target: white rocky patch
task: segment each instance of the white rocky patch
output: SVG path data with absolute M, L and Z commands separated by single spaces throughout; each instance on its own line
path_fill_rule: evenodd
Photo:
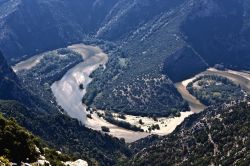
M 40 63 L 40 62 L 44 57 L 44 55 L 37 55 L 35 56 L 34 56 L 26 60 L 16 64 L 16 65 L 12 67 L 12 68 L 14 72 L 18 72 L 22 70 L 28 70 L 34 67 L 38 64 Z
M 113 115 L 116 120 L 123 121 L 130 123 L 132 125 L 137 125 L 135 126 L 140 127 L 145 131 L 143 132 L 137 132 L 125 129 L 109 123 L 101 117 L 98 117 L 97 113 L 93 113 L 92 115 L 92 119 L 88 119 L 88 121 L 87 128 L 88 126 L 91 128 L 95 130 L 101 131 L 101 127 L 104 126 L 108 127 L 110 130 L 109 134 L 119 138 L 124 138 L 126 142 L 130 143 L 138 140 L 152 134 L 162 135 L 166 135 L 172 133 L 178 125 L 182 123 L 184 119 L 194 113 L 190 111 L 188 112 L 181 112 L 181 113 L 180 117 L 165 117 L 157 118 L 157 122 L 152 118 L 146 117 L 127 115 L 125 115 L 126 119 L 125 120 L 120 118 L 118 113 L 113 113 Z M 152 130 L 150 133 L 148 130 L 152 125 L 156 125 L 158 124 L 160 128 L 159 130 Z M 104 114 L 105 112 L 106 111 L 98 110 L 99 113 Z M 140 118 L 144 124 L 140 124 L 139 122 Z
M 63 164 L 65 164 L 67 166 L 88 166 L 88 163 L 85 161 L 80 159 L 73 162 L 71 161 L 64 162 Z

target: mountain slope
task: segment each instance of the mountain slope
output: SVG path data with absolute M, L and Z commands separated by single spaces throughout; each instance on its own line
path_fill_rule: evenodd
M 226 104 L 222 106 L 216 106 L 209 108 L 202 113 L 193 115 L 185 120 L 172 134 L 159 139 L 149 146 L 141 150 L 133 159 L 130 163 L 132 165 L 202 165 L 248 165 L 250 160 L 250 138 L 249 134 L 250 128 L 249 129 L 250 117 L 250 104 L 244 103 L 239 103 L 232 106 L 226 106 Z
M 13 117 L 19 124 L 27 129 L 36 135 L 40 137 L 49 145 L 50 145 L 56 149 L 66 153 L 71 154 L 77 158 L 81 158 L 87 160 L 90 164 L 97 163 L 104 165 L 111 165 L 115 164 L 117 159 L 121 157 L 126 157 L 130 155 L 130 153 L 125 144 L 125 143 L 116 138 L 114 138 L 106 134 L 100 133 L 84 127 L 80 122 L 65 115 L 60 114 L 56 115 L 50 115 L 38 114 L 33 110 L 27 108 L 21 104 L 14 101 L 0 101 L 0 110 L 4 115 L 6 117 Z
M 247 20 L 249 19 L 249 5 L 247 1 L 229 0 L 215 1 L 210 0 L 197 2 L 199 3 L 195 5 L 185 21 L 182 26 L 182 31 L 186 37 L 186 41 L 196 50 L 198 54 L 202 56 L 207 63 L 211 66 L 215 64 L 223 64 L 228 67 L 239 69 L 249 69 L 250 65 L 248 51 L 249 53 L 249 42 L 250 28 Z
M 54 106 L 50 104 L 48 104 L 41 98 L 33 93 L 32 93 L 23 87 L 22 84 L 16 75 L 13 71 L 9 66 L 7 62 L 1 52 L 0 53 L 0 99 L 5 100 L 16 100 L 37 111 L 37 113 L 41 113 L 45 114 L 48 113 L 52 114 L 58 112 L 58 109 Z
M 11 99 L 19 101 L 21 101 L 26 104 L 28 105 L 32 105 L 32 101 L 31 97 L 25 89 L 21 87 L 20 81 L 19 80 L 11 68 L 9 67 L 7 62 L 1 52 L 0 53 L 0 98 L 5 100 L 9 100 Z
M 1 87 L 0 93 L 0 97 L 4 99 L 12 98 L 17 95 L 13 94 L 15 91 L 14 92 L 10 89 L 12 88 L 16 89 L 20 89 L 20 85 L 17 77 L 10 67 L 8 66 L 7 62 L 3 56 L 1 52 L 0 53 L 0 82 L 1 84 L 0 89 Z
M 52 0 L 48 1 L 14 0 L 16 1 L 2 1 L 1 6 L 3 10 L 0 19 L 1 25 L 0 46 L 6 54 L 9 61 L 13 58 L 20 58 L 26 55 L 30 56 L 37 53 L 65 46 L 73 42 L 79 42 L 88 39 L 92 45 L 97 43 L 92 38 L 111 41 L 117 47 L 116 51 L 111 50 L 107 69 L 103 72 L 92 74 L 95 78 L 90 86 L 86 98 L 92 100 L 87 102 L 98 108 L 111 110 L 133 114 L 137 112 L 142 115 L 151 115 L 164 116 L 178 113 L 180 110 L 187 111 L 187 106 L 173 85 L 173 82 L 178 82 L 188 78 L 214 64 L 223 64 L 227 67 L 239 69 L 249 69 L 249 28 L 248 21 L 250 17 L 249 12 L 250 5 L 247 0 L 224 0 L 219 2 L 215 0 L 133 0 L 91 1 L 87 0 L 81 1 L 77 0 L 73 2 Z
M 185 104 L 173 85 L 173 82 L 178 82 L 187 79 L 211 66 L 218 64 L 224 64 L 227 68 L 242 69 L 249 69 L 250 63 L 248 52 L 249 46 L 249 26 L 247 22 L 249 18 L 249 4 L 245 1 L 230 0 L 228 1 L 204 0 L 170 1 L 148 1 L 120 1 L 124 8 L 120 7 L 113 11 L 113 17 L 108 17 L 108 24 L 102 27 L 97 36 L 104 39 L 110 40 L 115 42 L 119 48 L 117 52 L 110 56 L 109 62 L 105 71 L 93 75 L 96 79 L 91 83 L 87 97 L 92 99 L 93 90 L 98 92 L 91 104 L 99 108 L 126 112 L 132 114 L 139 112 L 144 115 L 150 115 L 155 114 L 159 116 L 173 114 L 175 114 L 175 110 L 187 110 Z M 159 82 L 151 80 L 158 80 L 162 77 L 166 78 Z M 150 15 L 147 18 L 148 7 Z M 125 61 L 125 65 L 120 64 Z
M 25 161 L 28 157 L 32 163 L 33 162 L 39 157 L 39 153 L 36 150 L 36 146 L 40 148 L 40 146 L 35 139 L 35 137 L 30 134 L 19 126 L 13 121 L 4 119 L 0 114 L 0 145 L 1 147 L 0 152 L 0 156 L 5 156 L 9 159 L 14 162 L 20 163 L 21 161 Z
M 98 0 L 93 1 L 89 0 L 74 0 L 73 2 L 65 0 L 61 1 L 55 0 L 14 0 L 12 1 L 2 1 L 0 4 L 1 13 L 0 14 L 0 47 L 4 54 L 8 55 L 8 61 L 12 58 L 19 58 L 25 55 L 31 56 L 35 54 L 67 45 L 72 42 L 79 42 L 88 34 L 94 33 L 97 30 L 105 16 L 109 11 L 111 7 L 115 4 L 117 0 L 108 0 L 110 1 Z
M 0 154 L 0 165 L 5 165 L 3 164 L 9 165 L 10 163 L 8 162 L 13 162 L 18 164 L 19 165 L 23 162 L 27 162 L 31 163 L 38 164 L 40 159 L 40 163 L 44 162 L 46 163 L 50 162 L 49 163 L 53 165 L 62 165 L 62 163 L 60 162 L 71 160 L 69 156 L 62 154 L 57 153 L 55 150 L 50 149 L 37 137 L 33 135 L 25 129 L 20 126 L 13 119 L 5 119 L 0 113 L 0 147 L 1 145 Z
M 20 85 L 14 78 L 17 78 L 7 63 L 1 63 L 1 76 L 0 82 L 2 90 L 7 90 L 0 97 L 0 112 L 4 114 L 5 117 L 9 118 L 13 118 L 22 126 L 41 138 L 54 148 L 73 155 L 79 158 L 85 159 L 91 163 L 98 163 L 102 165 L 111 165 L 115 164 L 117 159 L 121 157 L 126 158 L 131 154 L 124 141 L 114 138 L 110 136 L 87 128 L 78 121 L 67 116 L 58 111 L 58 109 L 54 107 L 50 107 L 47 103 L 42 103 L 40 99 L 32 100 L 36 98 Z M 7 79 L 6 83 L 5 78 L 12 78 L 11 82 Z M 1 57 L 2 62 L 6 62 L 3 57 Z M 26 101 L 30 101 L 31 106 Z M 14 85 L 9 87 L 9 85 Z
M 136 15 L 143 17 L 151 4 L 152 7 L 152 17 L 145 18 L 143 25 L 139 24 L 141 19 L 137 19 L 135 25 L 131 26 L 130 32 L 124 32 L 125 37 L 117 41 L 116 41 L 118 49 L 116 53 L 111 54 L 106 70 L 104 72 L 96 73 L 93 76 L 98 78 L 89 85 L 89 93 L 93 89 L 100 93 L 96 97 L 92 104 L 100 108 L 105 108 L 117 111 L 122 111 L 131 114 L 135 114 L 165 116 L 174 115 L 181 110 L 186 111 L 188 110 L 185 103 L 173 85 L 173 83 L 166 74 L 162 73 L 164 61 L 165 61 L 166 57 L 174 53 L 178 47 L 179 49 L 185 44 L 183 40 L 177 40 L 175 35 L 178 31 L 177 27 L 184 18 L 180 9 L 182 8 L 182 4 L 187 4 L 182 1 L 171 2 L 169 1 L 144 1 L 150 4 L 148 7 L 144 2 L 134 1 L 136 5 L 127 11 L 127 15 L 120 20 L 119 19 L 117 25 L 125 25 L 130 19 L 134 19 L 134 11 L 136 11 Z M 108 35 L 116 34 L 117 30 L 119 33 L 119 28 L 114 31 L 107 31 Z M 158 5 L 162 5 L 163 12 L 156 10 Z M 125 61 L 125 65 L 121 62 Z

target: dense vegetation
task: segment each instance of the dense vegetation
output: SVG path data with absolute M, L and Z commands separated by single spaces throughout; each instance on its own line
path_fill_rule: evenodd
M 201 76 L 197 78 L 190 83 L 188 84 L 187 89 L 190 93 L 199 99 L 202 103 L 206 105 L 210 105 L 227 102 L 230 101 L 243 100 L 246 94 L 241 88 L 241 87 L 235 84 L 231 81 L 228 79 L 224 77 L 212 75 L 204 75 L 206 76 Z
M 94 79 L 88 87 L 86 96 L 83 98 L 83 102 L 96 108 L 104 110 L 107 109 L 111 111 L 118 112 L 122 112 L 128 114 L 134 115 L 153 116 L 153 115 L 160 116 L 166 116 L 175 115 L 181 110 L 185 111 L 188 110 L 187 104 L 182 100 L 181 96 L 180 96 L 170 80 L 165 76 L 161 74 L 144 72 L 138 70 L 145 70 L 141 65 L 141 69 L 136 70 L 132 67 L 135 63 L 131 58 L 124 55 L 120 55 L 119 50 L 114 51 L 109 54 L 109 61 L 106 70 L 98 70 L 91 75 Z
M 120 120 L 115 119 L 112 117 L 104 117 L 104 119 L 110 123 L 115 125 L 129 130 L 143 132 L 144 130 L 139 127 L 135 126 L 137 125 L 132 125 L 128 122 Z
M 0 83 L 2 89 L 5 90 L 4 93 L 0 93 L 0 99 L 6 99 L 13 100 L 18 99 L 19 102 L 13 101 L 5 101 L 7 100 L 0 101 L 0 111 L 7 117 L 13 117 L 21 125 L 36 135 L 41 137 L 43 140 L 56 149 L 60 149 L 62 152 L 73 154 L 73 156 L 86 160 L 91 163 L 96 163 L 110 165 L 114 164 L 118 158 L 130 156 L 130 152 L 126 146 L 124 140 L 120 140 L 112 137 L 106 134 L 102 134 L 87 128 L 78 121 L 67 116 L 58 111 L 58 108 L 48 101 L 41 100 L 33 95 L 39 95 L 38 90 L 37 92 L 28 87 L 29 91 L 24 88 L 6 62 L 1 55 L 2 60 L 0 66 L 2 69 L 0 73 Z M 41 86 L 42 90 L 45 87 Z M 8 79 L 10 78 L 15 78 L 17 79 Z M 8 86 L 13 84 L 15 86 Z
M 22 79 L 24 85 L 39 90 L 39 88 L 34 85 L 33 86 L 34 82 L 39 85 L 43 85 L 46 84 L 50 85 L 56 81 L 62 78 L 63 75 L 70 69 L 77 64 L 83 61 L 82 56 L 75 52 L 74 52 L 67 48 L 61 48 L 63 49 L 59 49 L 52 51 L 47 52 L 37 55 L 41 57 L 42 57 L 41 61 L 35 66 L 28 70 L 22 70 L 18 72 L 18 77 Z
M 39 155 L 39 152 L 37 152 L 36 147 L 41 149 L 41 147 L 40 143 L 37 138 L 32 135 L 28 132 L 19 126 L 17 124 L 13 119 L 9 120 L 4 119 L 1 114 L 0 116 L 0 156 L 4 156 L 8 158 L 11 161 L 19 164 L 23 161 L 24 162 L 34 162 L 38 159 Z
M 33 135 L 25 129 L 19 126 L 16 121 L 12 118 L 8 120 L 6 119 L 0 114 L 0 164 L 1 166 L 1 162 L 7 164 L 11 162 L 17 163 L 19 165 L 23 162 L 33 163 L 37 161 L 40 157 L 41 155 L 45 157 L 46 160 L 50 162 L 50 164 L 58 166 L 63 165 L 61 162 L 64 161 L 70 161 L 72 158 L 64 154 L 56 152 L 56 151 L 47 147 L 45 149 L 45 144 L 37 137 Z
M 7 117 L 11 117 L 15 118 L 18 123 L 23 126 L 36 135 L 40 136 L 44 140 L 51 146 L 64 152 L 69 153 L 78 158 L 84 159 L 91 163 L 98 163 L 102 165 L 113 165 L 118 158 L 125 158 L 130 155 L 130 152 L 123 141 L 105 134 L 100 133 L 84 127 L 81 123 L 76 120 L 72 119 L 67 116 L 60 114 L 53 115 L 39 114 L 32 110 L 28 110 L 22 105 L 14 101 L 0 101 L 0 111 Z
M 229 107 L 225 105 L 211 107 L 199 114 L 195 114 L 188 118 L 171 134 L 162 138 L 150 139 L 148 140 L 153 140 L 154 144 L 147 144 L 146 148 L 140 145 L 142 141 L 138 141 L 139 145 L 133 144 L 134 149 L 137 150 L 141 148 L 141 151 L 135 155 L 133 159 L 130 163 L 132 165 L 212 165 L 240 165 L 245 166 L 249 165 L 250 159 L 250 115 L 250 105 L 244 102 Z

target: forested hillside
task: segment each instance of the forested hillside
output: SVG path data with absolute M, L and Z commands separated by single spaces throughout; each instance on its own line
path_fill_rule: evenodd
M 4 114 L 5 117 L 9 118 L 13 118 L 22 126 L 41 138 L 50 145 L 56 149 L 68 153 L 73 154 L 73 156 L 84 159 L 91 163 L 98 163 L 111 165 L 115 163 L 118 158 L 126 157 L 130 155 L 130 152 L 127 148 L 124 141 L 112 137 L 106 134 L 104 134 L 88 129 L 78 121 L 69 117 L 69 116 L 62 114 L 56 107 L 52 107 L 43 101 L 35 97 L 29 91 L 22 87 L 14 73 L 2 56 L 0 56 L 3 63 L 1 63 L 0 83 L 2 91 L 0 93 L 0 112 Z
M 66 153 L 72 154 L 75 157 L 87 160 L 90 164 L 92 163 L 96 163 L 108 165 L 112 165 L 120 158 L 129 156 L 130 152 L 127 148 L 124 142 L 116 138 L 111 137 L 111 136 L 94 131 L 83 126 L 80 122 L 65 115 L 59 114 L 54 116 L 50 115 L 38 114 L 34 111 L 26 108 L 21 104 L 14 101 L 0 101 L 0 110 L 4 115 L 6 117 L 12 117 L 22 126 L 23 126 L 34 134 L 41 137 L 43 140 L 56 149 Z
M 56 100 L 51 91 L 51 84 L 61 79 L 63 75 L 73 67 L 83 61 L 79 51 L 70 49 L 70 45 L 78 43 L 100 47 L 104 53 L 108 55 L 108 62 L 90 74 L 91 83 L 85 88 L 79 81 L 79 88 L 87 94 L 80 98 L 78 104 L 86 104 L 89 119 L 94 118 L 94 111 L 99 109 L 108 115 L 117 112 L 124 118 L 126 114 L 131 115 L 148 117 L 160 123 L 157 118 L 164 118 L 180 116 L 180 112 L 190 111 L 191 106 L 185 101 L 175 85 L 213 66 L 219 66 L 224 69 L 245 70 L 250 71 L 250 0 L 70 0 L 0 0 L 0 51 L 0 103 L 0 128 L 0 162 L 6 162 L 10 160 L 19 163 L 28 157 L 32 162 L 37 160 L 39 154 L 34 150 L 36 145 L 42 152 L 44 144 L 77 158 L 82 158 L 92 165 L 226 165 L 250 165 L 250 129 L 250 106 L 247 98 L 248 94 L 239 86 L 224 78 L 211 76 L 200 77 L 194 80 L 187 86 L 187 90 L 194 96 L 209 107 L 202 113 L 191 115 L 168 136 L 151 136 L 131 144 L 126 144 L 124 139 L 115 138 L 102 131 L 94 131 L 85 127 L 82 123 L 66 115 L 66 111 L 56 104 Z M 34 68 L 20 72 L 14 72 L 9 64 L 14 65 L 30 57 L 40 55 L 44 57 Z M 141 130 L 124 121 L 123 126 Z M 245 73 L 243 81 L 249 79 L 249 75 Z M 102 126 L 103 131 L 110 131 L 106 126 Z M 99 117 L 98 122 L 107 122 Z M 112 119 L 108 119 L 116 124 L 120 123 Z M 22 155 L 17 155 L 20 151 L 24 148 Z M 87 73 L 93 69 L 85 68 Z M 135 123 L 144 123 L 138 119 Z M 42 141 L 37 140 L 37 135 Z M 86 49 L 81 51 L 85 54 Z
M 172 82 L 178 82 L 189 78 L 211 66 L 218 64 L 224 64 L 226 68 L 243 69 L 248 69 L 250 65 L 247 52 L 249 39 L 248 26 L 247 21 L 249 17 L 249 4 L 245 1 L 232 0 L 219 2 L 214 0 L 189 0 L 185 1 L 159 1 L 155 2 L 151 1 L 133 1 L 121 10 L 121 12 L 116 11 L 118 19 L 110 19 L 109 24 L 105 26 L 107 30 L 103 29 L 99 35 L 105 39 L 113 41 L 118 45 L 120 49 L 116 53 L 111 55 L 107 68 L 104 72 L 94 74 L 93 76 L 97 78 L 90 84 L 89 89 L 91 93 L 87 94 L 93 98 L 92 91 L 97 92 L 92 104 L 100 108 L 107 108 L 113 110 L 123 110 L 124 105 L 128 107 L 125 112 L 132 114 L 139 112 L 144 115 L 156 114 L 157 115 L 165 115 L 174 114 L 175 110 L 187 110 L 183 101 L 173 86 Z M 146 8 L 150 8 L 149 12 L 151 17 L 143 17 L 148 14 Z M 129 28 L 119 28 L 121 25 Z M 123 35 L 117 36 L 123 30 Z M 158 7 L 159 3 L 163 6 Z M 161 79 L 163 75 L 165 78 Z
M 72 158 L 64 154 L 56 152 L 55 150 L 49 148 L 37 137 L 33 135 L 25 129 L 19 126 L 13 118 L 9 119 L 5 119 L 0 113 L 0 148 L 1 146 L 0 153 L 0 165 L 10 165 L 11 163 L 15 163 L 19 165 L 22 163 L 32 163 L 38 165 L 43 163 L 60 166 L 63 166 L 63 162 L 72 160 Z
M 221 106 L 214 106 L 209 108 L 202 113 L 193 115 L 185 120 L 172 134 L 159 139 L 152 144 L 145 148 L 135 155 L 130 163 L 132 165 L 206 165 L 248 165 L 250 161 L 250 134 L 250 103 L 242 102 L 231 106 L 225 104 Z M 136 142 L 134 146 L 136 147 Z
M 92 74 L 96 78 L 89 87 L 87 97 L 87 102 L 98 108 L 134 114 L 150 115 L 155 114 L 159 116 L 175 114 L 180 110 L 187 111 L 186 105 L 174 87 L 173 82 L 182 81 L 207 68 L 216 64 L 224 64 L 227 68 L 242 69 L 249 69 L 249 31 L 248 21 L 250 17 L 249 12 L 249 1 L 225 0 L 219 2 L 214 0 L 112 0 L 107 2 L 103 0 L 93 1 L 86 0 L 82 1 L 76 0 L 74 2 L 50 0 L 14 0 L 12 1 L 1 1 L 0 7 L 2 11 L 0 17 L 1 26 L 0 45 L 9 62 L 14 63 L 18 60 L 39 53 L 64 47 L 73 43 L 88 42 L 88 44 L 98 44 L 97 39 L 105 43 L 111 43 L 115 50 L 110 47 L 107 68 L 104 72 Z M 127 106 L 126 111 L 123 107 Z
M 13 58 L 17 60 L 22 56 L 28 56 L 65 46 L 72 42 L 74 43 L 82 41 L 87 34 L 94 34 L 110 10 L 118 0 L 111 0 L 107 1 L 103 0 L 94 1 L 90 0 L 74 0 L 73 2 L 65 0 L 60 1 L 56 0 L 16 0 L 8 1 L 2 0 L 0 3 L 0 48 L 9 60 Z

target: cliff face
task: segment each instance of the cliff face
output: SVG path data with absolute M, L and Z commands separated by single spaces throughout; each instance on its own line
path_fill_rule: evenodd
M 22 98 L 21 94 L 24 94 L 21 89 L 18 78 L 17 77 L 13 71 L 9 66 L 6 61 L 1 52 L 0 53 L 0 98 L 3 99 L 10 100 L 8 99 L 13 99 L 13 98 L 18 100 Z
M 18 78 L 12 69 L 8 64 L 1 52 L 0 54 L 0 100 L 15 100 L 25 105 L 30 108 L 32 108 L 38 112 L 48 113 L 57 113 L 58 109 L 52 106 L 47 103 L 41 98 L 35 94 L 31 93 L 30 91 L 23 87 L 22 83 Z

